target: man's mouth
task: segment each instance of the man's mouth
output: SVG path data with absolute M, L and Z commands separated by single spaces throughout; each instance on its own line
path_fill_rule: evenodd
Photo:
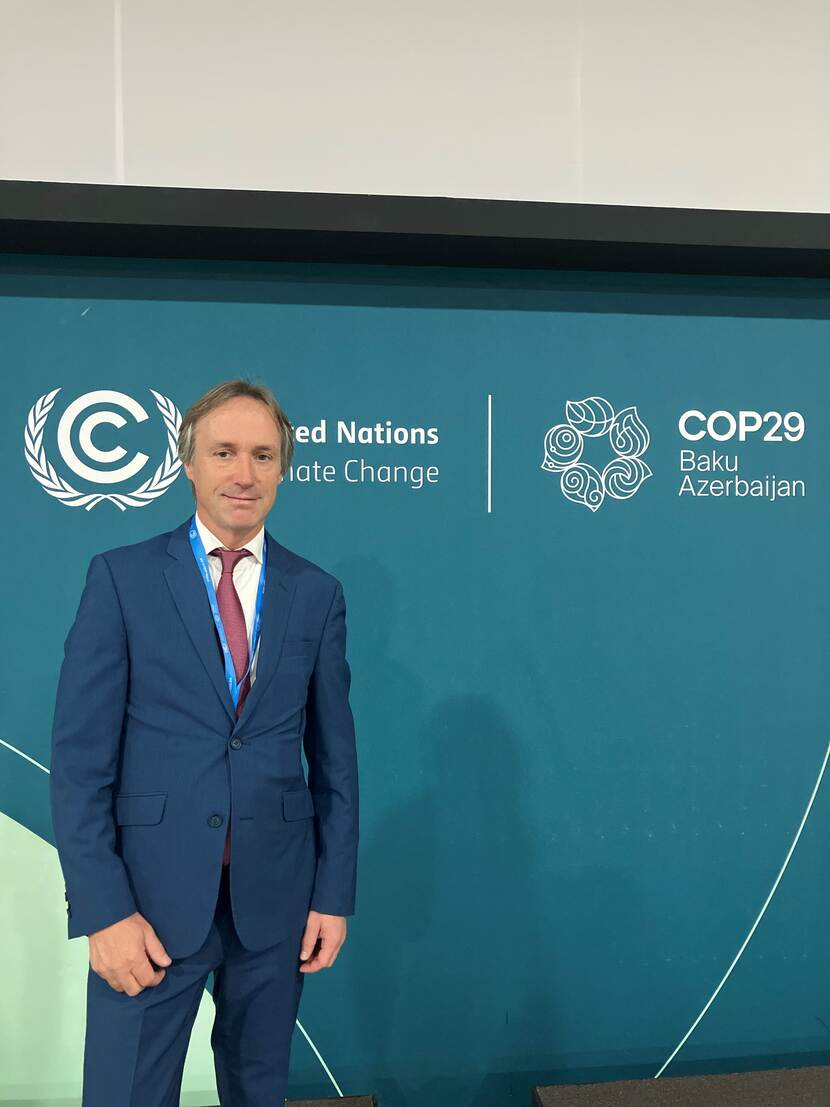
M 227 498 L 240 502 L 254 502 L 255 497 L 240 497 L 234 496 L 230 494 L 222 494 Z

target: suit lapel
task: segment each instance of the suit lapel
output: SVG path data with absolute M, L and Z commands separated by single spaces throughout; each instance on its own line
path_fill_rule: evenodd
M 242 712 L 236 724 L 237 729 L 245 725 L 255 711 L 276 669 L 287 627 L 290 612 L 296 588 L 296 578 L 287 571 L 287 560 L 283 549 L 266 529 L 267 554 L 266 575 L 262 612 L 262 624 L 257 662 L 256 678 L 245 700 Z
M 188 535 L 190 519 L 171 532 L 167 552 L 174 560 L 165 567 L 164 574 L 177 608 L 195 648 L 235 729 L 239 728 L 249 720 L 275 671 L 281 650 L 296 587 L 296 580 L 287 570 L 288 562 L 283 549 L 266 530 L 267 554 L 266 580 L 263 597 L 262 620 L 256 678 L 246 698 L 241 715 L 237 719 L 233 702 L 227 685 L 211 609 L 200 573 L 192 552 Z
M 234 705 L 226 683 L 220 650 L 217 644 L 216 631 L 204 584 L 190 546 L 188 535 L 190 519 L 172 532 L 167 551 L 175 560 L 165 568 L 164 574 L 179 613 L 196 650 L 231 720 L 236 721 Z

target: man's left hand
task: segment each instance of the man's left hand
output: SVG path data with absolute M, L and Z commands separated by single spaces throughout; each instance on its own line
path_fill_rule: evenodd
M 332 966 L 346 937 L 347 926 L 345 917 L 319 913 L 313 910 L 309 912 L 301 945 L 300 958 L 304 963 L 300 965 L 300 971 L 306 973 L 316 972 Z

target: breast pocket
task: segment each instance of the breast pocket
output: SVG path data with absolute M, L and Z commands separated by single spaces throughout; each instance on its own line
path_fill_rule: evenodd
M 296 665 L 311 664 L 315 659 L 318 646 L 318 639 L 295 637 L 285 637 L 280 658 L 280 665 L 286 662 Z

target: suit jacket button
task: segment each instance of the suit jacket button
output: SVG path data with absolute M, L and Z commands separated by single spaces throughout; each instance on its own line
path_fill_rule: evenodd
M 234 737 L 230 742 L 230 747 L 235 750 L 237 750 L 241 748 L 243 744 L 241 740 L 237 737 Z
M 215 828 L 221 826 L 224 820 L 222 814 L 212 814 L 207 821 L 209 826 Z

